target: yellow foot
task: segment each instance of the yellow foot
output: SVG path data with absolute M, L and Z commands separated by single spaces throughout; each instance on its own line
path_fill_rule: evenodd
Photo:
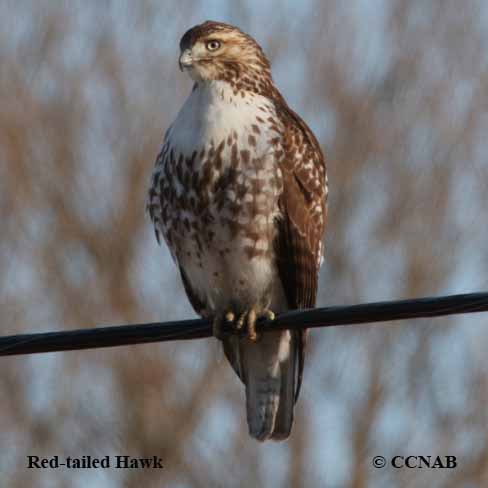
M 275 316 L 274 312 L 267 308 L 258 312 L 254 307 L 240 314 L 236 324 L 236 330 L 239 332 L 246 327 L 246 335 L 251 342 L 255 342 L 259 339 L 256 331 L 256 323 L 257 319 L 263 317 L 269 320 L 274 320 Z
M 213 336 L 222 341 L 223 335 L 223 328 L 226 324 L 230 324 L 234 323 L 235 319 L 235 315 L 233 311 L 229 310 L 223 314 L 216 315 L 213 320 L 212 326 Z

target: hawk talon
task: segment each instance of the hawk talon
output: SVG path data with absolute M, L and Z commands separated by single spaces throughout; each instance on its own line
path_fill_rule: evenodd
M 269 320 L 275 320 L 275 315 L 273 311 L 267 308 L 259 312 L 257 312 L 255 308 L 251 308 L 240 315 L 235 325 L 236 331 L 241 332 L 244 328 L 246 326 L 245 336 L 252 342 L 256 342 L 259 340 L 259 336 L 256 330 L 256 322 L 259 318 L 263 317 Z
M 247 313 L 248 312 L 243 312 L 239 317 L 235 325 L 235 328 L 237 332 L 241 332 L 244 327 L 244 323 L 246 319 Z
M 224 334 L 223 328 L 225 324 L 232 324 L 235 320 L 235 315 L 233 311 L 229 310 L 225 314 L 221 315 L 220 314 L 215 316 L 212 323 L 212 332 L 213 336 L 220 340 L 224 338 L 225 332 Z
M 275 320 L 276 316 L 274 312 L 273 311 L 269 309 L 265 309 L 262 313 L 262 314 L 267 320 L 271 321 Z

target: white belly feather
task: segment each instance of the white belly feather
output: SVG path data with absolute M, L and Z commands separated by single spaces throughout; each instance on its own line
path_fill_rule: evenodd
M 277 313 L 287 307 L 275 263 L 273 245 L 275 234 L 275 218 L 279 215 L 278 198 L 281 191 L 281 172 L 274 157 L 274 152 L 282 148 L 277 136 L 274 108 L 269 100 L 258 95 L 250 94 L 244 98 L 234 95 L 226 83 L 214 82 L 192 92 L 167 134 L 167 143 L 177 158 L 182 155 L 184 160 L 204 150 L 206 155 L 224 141 L 220 166 L 210 157 L 197 158 L 190 171 L 198 173 L 201 179 L 207 174 L 209 181 L 203 194 L 190 184 L 182 171 L 183 177 L 173 179 L 177 199 L 183 195 L 206 207 L 207 221 L 203 227 L 202 216 L 192 208 L 181 208 L 177 203 L 172 205 L 168 221 L 162 230 L 164 235 L 175 221 L 187 221 L 188 225 L 178 232 L 176 242 L 168 242 L 195 290 L 210 310 L 219 311 L 231 305 L 240 309 L 254 305 L 271 306 Z M 230 175 L 226 185 L 213 190 L 219 179 Z M 197 233 L 200 240 L 200 246 L 196 240 Z M 211 241 L 206 238 L 207 234 L 212 236 Z

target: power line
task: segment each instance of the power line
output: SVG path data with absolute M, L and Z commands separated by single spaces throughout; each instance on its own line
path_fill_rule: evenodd
M 326 327 L 441 316 L 488 311 L 488 292 L 475 293 L 395 301 L 370 303 L 348 306 L 340 306 L 292 311 L 280 315 L 273 321 L 259 321 L 258 330 L 270 330 Z M 178 340 L 186 340 L 206 338 L 212 335 L 211 324 L 205 320 L 186 320 L 181 321 L 138 324 L 92 328 L 69 331 L 28 334 L 0 337 L 0 356 L 16 355 L 95 348 Z

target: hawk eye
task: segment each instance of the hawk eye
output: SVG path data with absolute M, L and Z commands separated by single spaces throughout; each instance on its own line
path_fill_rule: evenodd
M 219 49 L 221 45 L 221 44 L 219 41 L 215 40 L 211 40 L 207 42 L 206 46 L 207 50 L 211 51 L 215 51 Z

